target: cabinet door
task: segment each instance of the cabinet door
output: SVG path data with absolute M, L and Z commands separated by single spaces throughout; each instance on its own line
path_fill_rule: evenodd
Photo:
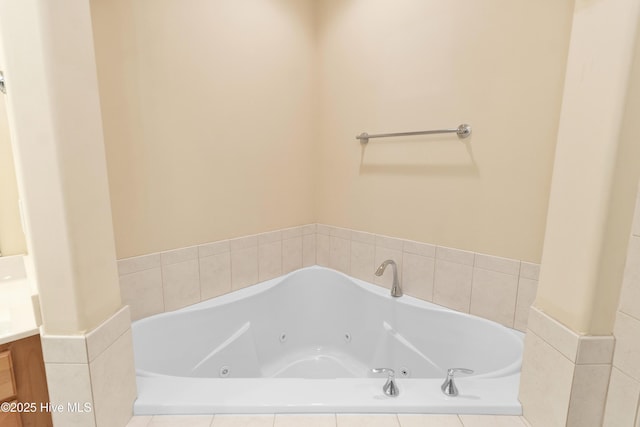
M 21 419 L 20 418 L 20 414 L 16 412 L 4 412 L 0 411 L 0 426 L 5 427 L 22 427 Z
M 12 399 L 16 397 L 16 388 L 10 351 L 5 351 L 0 354 L 0 402 Z
M 0 345 L 0 355 L 10 351 L 13 376 L 16 392 L 16 397 L 9 399 L 24 403 L 35 403 L 39 410 L 41 403 L 49 402 L 44 364 L 42 354 L 40 335 L 35 335 Z M 20 413 L 20 419 L 23 427 L 53 427 L 50 412 L 43 411 Z M 0 427 L 5 427 L 1 422 Z

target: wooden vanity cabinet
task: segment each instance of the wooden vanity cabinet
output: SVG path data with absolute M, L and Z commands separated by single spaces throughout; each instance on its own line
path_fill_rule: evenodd
M 0 412 L 0 427 L 52 427 L 51 413 L 40 411 L 41 403 L 48 403 L 49 401 L 45 370 L 40 339 L 39 335 L 32 336 L 0 345 L 0 402 L 13 402 L 17 405 L 34 404 L 36 411 L 10 412 Z
M 15 398 L 17 393 L 11 356 L 11 351 L 6 350 L 0 353 L 0 402 L 4 402 L 9 401 Z
M 6 350 L 0 353 L 0 402 L 7 402 L 14 403 L 17 393 L 15 382 L 12 360 L 10 351 Z M 22 427 L 19 413 L 0 411 L 0 426 L 5 427 Z
M 24 427 L 23 423 L 22 425 L 20 414 L 16 412 L 4 412 L 0 411 L 0 426 L 5 427 Z

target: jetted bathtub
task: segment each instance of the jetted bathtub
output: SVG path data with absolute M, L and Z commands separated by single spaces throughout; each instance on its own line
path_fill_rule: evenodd
M 185 308 L 136 321 L 132 325 L 138 390 L 134 411 L 137 415 L 166 414 L 244 413 L 400 412 L 478 414 L 521 414 L 521 406 L 517 400 L 523 344 L 523 334 L 493 322 L 451 310 L 407 296 L 392 298 L 388 290 L 323 267 L 308 267 L 269 281 Z M 473 375 L 455 377 L 459 396 L 446 396 L 440 389 L 448 368 L 474 369 Z M 372 373 L 370 368 L 393 368 L 396 372 L 399 397 L 388 397 L 381 391 L 387 376 Z

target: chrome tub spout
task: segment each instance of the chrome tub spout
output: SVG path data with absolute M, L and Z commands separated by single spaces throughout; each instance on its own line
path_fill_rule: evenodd
M 391 297 L 401 297 L 403 294 L 400 282 L 399 283 L 397 268 L 395 261 L 388 259 L 383 262 L 377 269 L 375 272 L 375 276 L 382 276 L 387 266 L 390 265 L 392 266 L 393 274 L 393 282 L 391 290 Z

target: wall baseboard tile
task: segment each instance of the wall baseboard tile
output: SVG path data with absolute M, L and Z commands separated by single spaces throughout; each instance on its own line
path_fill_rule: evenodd
M 396 261 L 405 294 L 460 311 L 489 319 L 524 332 L 527 326 L 529 309 L 535 298 L 540 265 L 532 263 L 343 228 L 320 224 L 309 224 L 270 232 L 118 260 L 122 302 L 130 307 L 133 320 L 191 305 L 311 265 L 325 266 L 386 288 L 391 288 L 391 273 L 379 277 L 374 276 L 375 267 L 387 258 Z
M 51 403 L 65 405 L 65 411 L 52 413 L 54 425 L 79 425 L 91 427 L 125 427 L 131 418 L 133 403 L 137 395 L 134 369 L 130 309 L 126 306 L 85 335 L 64 336 L 43 334 L 41 339 Z M 77 412 L 66 410 L 69 403 L 78 403 L 82 409 L 85 403 L 91 405 L 91 411 Z
M 614 339 L 613 335 L 601 336 L 583 336 L 579 335 L 535 307 L 532 306 L 526 335 L 519 396 L 523 407 L 523 414 L 532 427 L 601 427 L 603 419 L 614 348 Z

